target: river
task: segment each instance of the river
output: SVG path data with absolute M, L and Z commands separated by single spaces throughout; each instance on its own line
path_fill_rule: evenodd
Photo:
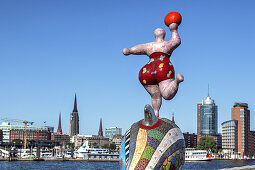
M 96 170 L 118 170 L 120 169 L 119 164 L 118 162 L 97 162 L 75 161 L 37 161 L 39 162 L 33 161 L 14 161 L 10 162 L 6 161 L 0 161 L 0 169 L 3 170 L 87 170 L 85 169 L 91 170 L 95 169 Z M 212 160 L 214 161 L 198 162 L 185 162 L 184 167 L 183 165 L 183 170 L 210 169 L 232 168 L 233 167 L 249 165 L 255 165 L 255 160 L 243 161 L 245 160 L 234 160 L 236 161 L 228 160 Z

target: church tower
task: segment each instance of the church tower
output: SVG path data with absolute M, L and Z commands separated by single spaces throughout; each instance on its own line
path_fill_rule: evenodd
M 100 124 L 98 134 L 98 136 L 103 137 L 103 133 L 102 124 L 102 117 L 100 120 Z
M 69 129 L 69 133 L 70 137 L 79 134 L 79 117 L 77 108 L 77 104 L 76 93 L 75 95 L 74 106 L 73 111 L 74 112 L 70 113 L 70 118 Z
M 59 121 L 58 125 L 57 134 L 62 134 L 61 120 L 61 111 L 59 114 Z

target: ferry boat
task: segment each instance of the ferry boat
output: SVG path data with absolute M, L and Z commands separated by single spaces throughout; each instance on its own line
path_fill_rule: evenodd
M 186 149 L 185 152 L 185 161 L 210 161 L 211 159 L 211 157 L 209 153 L 205 150 L 200 150 L 190 149 Z
M 109 154 L 109 149 L 97 148 L 92 148 L 88 146 L 88 143 L 85 143 L 85 144 L 78 148 L 74 153 L 74 157 L 77 158 L 83 158 L 87 157 L 88 154 L 100 155 Z

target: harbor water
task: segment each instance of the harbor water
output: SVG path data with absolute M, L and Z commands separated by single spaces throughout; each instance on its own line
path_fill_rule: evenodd
M 3 170 L 23 170 L 27 169 L 32 170 L 45 170 L 43 169 L 52 170 L 82 170 L 86 169 L 91 170 L 95 169 L 96 170 L 118 170 L 120 169 L 119 164 L 118 162 L 97 162 L 75 161 L 10 161 L 12 162 L 5 161 L 1 161 L 0 164 L 0 169 Z M 243 166 L 250 165 L 255 165 L 255 160 L 215 160 L 211 161 L 185 162 L 184 167 L 183 165 L 183 170 L 210 169 L 215 169 L 230 168 Z

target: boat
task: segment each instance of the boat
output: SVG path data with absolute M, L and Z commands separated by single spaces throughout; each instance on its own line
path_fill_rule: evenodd
M 99 148 L 93 148 L 89 147 L 89 144 L 88 146 L 85 142 L 85 144 L 78 148 L 74 153 L 74 157 L 77 158 L 83 158 L 81 159 L 88 157 L 86 156 L 90 154 L 97 155 L 102 155 L 109 154 L 109 149 Z
M 208 161 L 212 160 L 211 158 L 211 154 L 209 153 L 207 152 L 209 151 L 203 150 L 187 149 L 185 149 L 185 161 Z

